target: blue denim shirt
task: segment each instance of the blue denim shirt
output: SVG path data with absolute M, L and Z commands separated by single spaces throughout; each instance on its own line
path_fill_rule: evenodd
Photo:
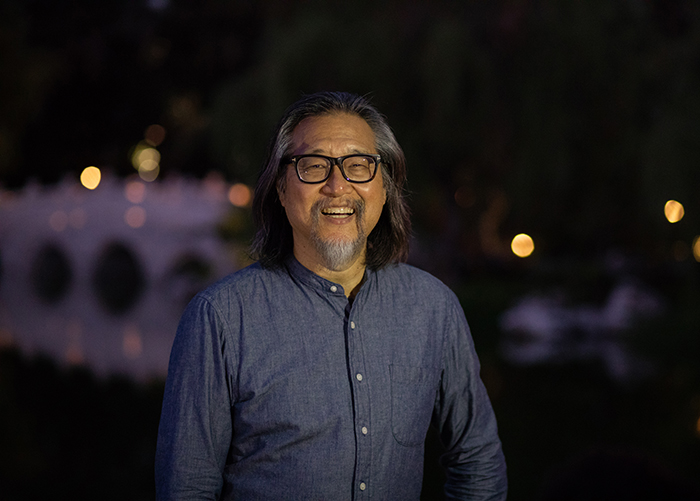
M 321 278 L 291 258 L 283 268 L 265 269 L 256 264 L 231 275 L 194 297 L 183 315 L 172 350 L 159 431 L 156 464 L 157 499 L 356 500 L 418 500 L 421 492 L 425 436 L 432 421 L 447 451 L 440 460 L 447 472 L 445 492 L 448 499 L 505 500 L 507 486 L 505 465 L 493 410 L 479 375 L 479 364 L 464 314 L 454 294 L 436 278 L 409 265 L 392 265 L 376 272 L 367 271 L 366 280 L 351 304 L 341 286 Z

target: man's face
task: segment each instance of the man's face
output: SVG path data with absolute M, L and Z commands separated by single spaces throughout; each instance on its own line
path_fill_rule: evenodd
M 347 268 L 358 258 L 364 259 L 367 238 L 379 220 L 386 198 L 381 171 L 377 173 L 372 181 L 365 183 L 351 183 L 344 179 L 338 167 L 334 166 L 330 176 L 325 182 L 317 184 L 302 183 L 297 176 L 292 164 L 287 167 L 284 190 L 278 188 L 279 197 L 293 230 L 294 254 L 305 265 L 322 266 L 337 271 Z M 341 113 L 306 118 L 294 130 L 292 136 L 292 156 L 307 154 L 317 154 L 335 157 L 359 153 L 376 154 L 374 133 L 363 119 L 355 115 Z

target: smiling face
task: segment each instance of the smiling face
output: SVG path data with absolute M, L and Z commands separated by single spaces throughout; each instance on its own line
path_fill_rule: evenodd
M 289 164 L 286 171 L 284 182 L 278 185 L 278 194 L 293 231 L 294 255 L 302 264 L 311 269 L 321 266 L 330 270 L 340 271 L 358 263 L 364 264 L 367 238 L 379 220 L 386 198 L 381 171 L 368 183 L 351 183 L 344 179 L 338 167 L 334 166 L 330 176 L 324 183 L 308 184 L 298 180 L 293 164 Z M 306 118 L 294 130 L 292 136 L 292 156 L 307 154 L 318 154 L 335 157 L 358 153 L 376 154 L 374 133 L 366 122 L 356 115 L 341 113 Z

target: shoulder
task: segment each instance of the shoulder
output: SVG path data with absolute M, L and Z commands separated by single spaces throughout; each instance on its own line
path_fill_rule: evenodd
M 450 291 L 450 289 L 440 280 L 426 271 L 404 263 L 390 264 L 376 272 L 380 280 L 386 281 L 407 283 L 424 288 L 434 289 L 436 291 Z
M 429 296 L 435 299 L 442 298 L 448 302 L 456 301 L 456 297 L 452 290 L 439 279 L 425 271 L 410 265 L 402 263 L 387 266 L 377 271 L 377 278 L 381 288 L 389 287 L 396 292 L 414 295 L 420 295 Z
M 279 282 L 281 278 L 288 274 L 283 268 L 265 268 L 256 262 L 224 277 L 211 285 L 197 294 L 196 298 L 202 299 L 213 304 L 224 302 L 230 303 L 234 297 L 249 297 L 257 295 L 260 290 L 267 289 L 273 283 Z

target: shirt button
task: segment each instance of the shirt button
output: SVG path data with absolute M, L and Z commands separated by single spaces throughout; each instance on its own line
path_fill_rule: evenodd
M 334 285 L 330 287 L 330 291 L 333 292 L 337 292 L 338 288 Z
M 356 379 L 359 381 L 362 381 L 363 377 L 361 373 L 357 373 L 356 375 Z
M 363 435 L 367 435 L 368 431 L 367 427 L 362 427 L 362 429 L 361 430 Z
M 351 321 L 350 324 L 351 329 L 355 329 L 355 323 Z
M 360 486 L 360 490 L 364 491 L 366 488 L 366 484 L 363 482 L 361 482 L 359 488 Z

